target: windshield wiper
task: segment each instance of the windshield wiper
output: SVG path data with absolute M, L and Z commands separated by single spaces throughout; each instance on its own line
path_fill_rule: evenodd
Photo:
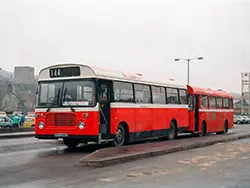
M 75 110 L 71 105 L 69 102 L 70 101 L 65 100 L 66 92 L 67 92 L 67 88 L 65 88 L 63 98 L 66 103 L 67 101 L 67 103 L 70 108 L 72 112 L 75 112 Z
M 47 109 L 46 112 L 49 112 L 52 106 L 55 102 L 56 100 L 58 104 L 60 93 L 60 87 L 58 90 L 58 94 L 54 96 L 54 97 L 51 103 Z

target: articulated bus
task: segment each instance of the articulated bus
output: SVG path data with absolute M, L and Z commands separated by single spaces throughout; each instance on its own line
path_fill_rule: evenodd
M 226 133 L 233 125 L 232 96 L 224 91 L 215 91 L 208 89 L 194 88 L 190 86 L 182 86 L 160 83 L 143 81 L 135 74 L 126 73 L 118 71 L 110 70 L 78 64 L 59 64 L 42 69 L 39 74 L 39 82 L 36 105 L 36 125 L 35 127 L 36 137 L 40 139 L 55 139 L 62 138 L 66 146 L 70 148 L 75 148 L 80 143 L 96 142 L 97 143 L 111 143 L 116 146 L 120 146 L 140 140 L 154 138 L 165 138 L 169 140 L 175 139 L 178 133 L 191 133 L 203 136 L 207 133 L 214 132 L 221 134 Z

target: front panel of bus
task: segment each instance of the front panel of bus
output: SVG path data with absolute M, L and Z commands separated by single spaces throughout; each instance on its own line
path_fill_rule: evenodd
M 67 79 L 63 80 L 59 80 L 41 81 L 39 82 L 36 105 L 36 127 L 35 129 L 37 138 L 51 139 L 56 138 L 61 138 L 65 137 L 70 138 L 77 138 L 89 141 L 95 141 L 98 139 L 99 129 L 99 104 L 97 103 L 96 80 L 94 79 Z

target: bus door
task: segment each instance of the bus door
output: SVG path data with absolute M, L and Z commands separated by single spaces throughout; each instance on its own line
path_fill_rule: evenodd
M 99 123 L 99 132 L 101 135 L 101 139 L 105 139 L 109 138 L 110 128 L 110 108 L 111 94 L 111 90 L 112 82 L 105 80 L 99 80 L 98 85 L 98 89 L 99 107 Z
M 194 97 L 194 105 L 195 119 L 194 117 L 195 123 L 194 121 L 195 125 L 195 130 L 196 132 L 199 131 L 199 95 L 195 94 Z

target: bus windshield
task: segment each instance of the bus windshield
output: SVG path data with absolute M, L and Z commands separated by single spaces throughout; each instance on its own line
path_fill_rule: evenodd
M 60 106 L 95 106 L 96 103 L 95 98 L 95 84 L 93 81 L 89 80 L 67 80 L 67 81 L 45 82 L 41 82 L 39 83 L 39 87 L 37 101 L 37 107 Z

